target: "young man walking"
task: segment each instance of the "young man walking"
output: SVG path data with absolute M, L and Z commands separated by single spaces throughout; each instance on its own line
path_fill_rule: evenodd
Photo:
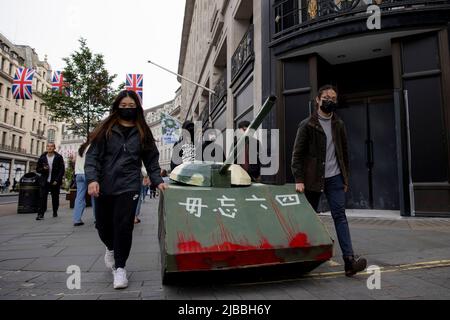
M 336 89 L 330 84 L 319 89 L 316 99 L 316 110 L 311 116 L 300 123 L 295 142 L 291 166 L 296 182 L 296 192 L 304 193 L 313 208 L 317 211 L 321 194 L 325 193 L 330 207 L 343 257 L 345 264 L 345 272 L 347 276 L 352 276 L 366 268 L 368 262 L 363 258 L 355 258 L 352 246 L 350 233 L 345 211 L 345 194 L 348 190 L 349 172 L 347 142 L 345 127 L 343 122 L 336 113 L 338 97 Z
M 44 220 L 44 215 L 47 209 L 47 205 L 48 193 L 51 192 L 52 197 L 53 217 L 58 217 L 59 200 L 60 190 L 65 171 L 64 161 L 62 156 L 55 151 L 56 148 L 54 143 L 47 143 L 47 151 L 39 158 L 36 171 L 41 174 L 41 187 L 40 208 L 36 220 Z

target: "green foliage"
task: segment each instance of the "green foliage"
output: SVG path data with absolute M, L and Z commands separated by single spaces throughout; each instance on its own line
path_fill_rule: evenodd
M 94 54 L 88 47 L 84 38 L 79 39 L 80 48 L 68 57 L 63 59 L 67 65 L 63 71 L 64 80 L 68 85 L 70 92 L 69 96 L 59 92 L 50 90 L 44 95 L 44 100 L 51 114 L 53 120 L 58 121 L 65 122 L 68 129 L 81 136 L 87 136 L 92 129 L 101 121 L 109 110 L 117 93 L 125 86 L 122 83 L 116 90 L 112 86 L 113 82 L 117 75 L 110 75 L 106 69 L 103 54 Z
M 66 190 L 69 190 L 72 182 L 75 177 L 75 173 L 74 175 L 75 169 L 75 162 L 73 157 L 69 157 L 68 160 L 67 166 L 65 170 L 65 174 L 64 187 L 62 187 Z

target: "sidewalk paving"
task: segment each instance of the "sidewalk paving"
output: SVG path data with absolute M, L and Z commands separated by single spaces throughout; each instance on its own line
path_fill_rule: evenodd
M 105 249 L 95 230 L 92 209 L 88 209 L 83 218 L 85 225 L 76 228 L 72 226 L 71 210 L 63 205 L 58 218 L 52 218 L 51 211 L 47 213 L 44 221 L 35 221 L 35 215 L 0 215 L 0 300 L 37 299 L 50 300 L 157 299 L 232 299 L 238 300 L 259 299 L 263 300 L 324 299 L 450 299 L 450 219 L 438 219 L 392 218 L 354 212 L 348 214 L 355 251 L 368 258 L 369 264 L 382 267 L 381 290 L 369 290 L 366 285 L 369 274 L 363 274 L 348 279 L 342 274 L 343 264 L 338 247 L 332 261 L 321 266 L 305 277 L 284 281 L 274 281 L 223 285 L 163 286 L 161 282 L 159 246 L 157 236 L 157 210 L 158 200 L 147 199 L 142 208 L 142 223 L 135 227 L 132 250 L 127 266 L 130 281 L 127 290 L 119 291 L 112 289 L 112 273 L 105 269 L 103 258 Z M 66 283 L 69 276 L 66 272 L 67 266 L 78 265 L 81 271 L 81 290 L 68 290 Z M 332 219 L 325 214 L 320 216 L 335 239 L 335 234 Z

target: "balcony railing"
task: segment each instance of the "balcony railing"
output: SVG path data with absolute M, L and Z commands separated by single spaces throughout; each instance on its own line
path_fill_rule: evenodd
M 419 7 L 430 5 L 450 3 L 448 0 L 282 0 L 280 1 L 275 1 L 274 7 L 275 31 L 274 37 L 276 38 L 292 32 L 296 30 L 306 28 L 314 24 L 326 21 L 330 21 L 347 16 L 367 15 L 367 7 L 371 5 L 378 5 L 381 11 L 389 11 Z
M 32 135 L 36 136 L 42 139 L 45 139 L 45 131 L 43 130 L 38 129 L 38 130 L 35 131 L 37 132 L 32 132 Z
M 0 149 L 1 151 L 10 152 L 18 153 L 23 154 L 27 154 L 27 153 L 26 149 L 16 147 L 12 147 L 8 145 L 4 144 L 0 144 Z
M 217 83 L 215 87 L 214 86 L 214 90 L 216 94 L 211 96 L 211 113 L 227 95 L 227 81 L 226 70 L 225 70 L 223 75 Z
M 250 61 L 254 59 L 254 29 L 252 24 L 247 32 L 244 36 L 232 57 L 231 62 L 231 76 L 233 80 L 247 64 Z

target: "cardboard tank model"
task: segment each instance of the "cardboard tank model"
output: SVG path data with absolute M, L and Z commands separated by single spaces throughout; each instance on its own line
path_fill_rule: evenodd
M 228 270 L 239 272 L 250 269 L 255 270 L 271 268 L 281 265 L 293 265 L 307 272 L 315 268 L 332 257 L 333 241 L 327 230 L 303 195 L 295 192 L 295 186 L 291 184 L 282 186 L 252 183 L 247 173 L 238 165 L 233 165 L 238 156 L 247 136 L 258 128 L 275 103 L 276 97 L 269 97 L 252 123 L 223 164 L 203 162 L 192 162 L 184 163 L 175 168 L 170 176 L 171 182 L 169 189 L 163 192 L 160 198 L 159 213 L 159 238 L 161 253 L 163 283 L 172 282 L 186 273 L 203 274 L 220 273 L 219 278 Z

